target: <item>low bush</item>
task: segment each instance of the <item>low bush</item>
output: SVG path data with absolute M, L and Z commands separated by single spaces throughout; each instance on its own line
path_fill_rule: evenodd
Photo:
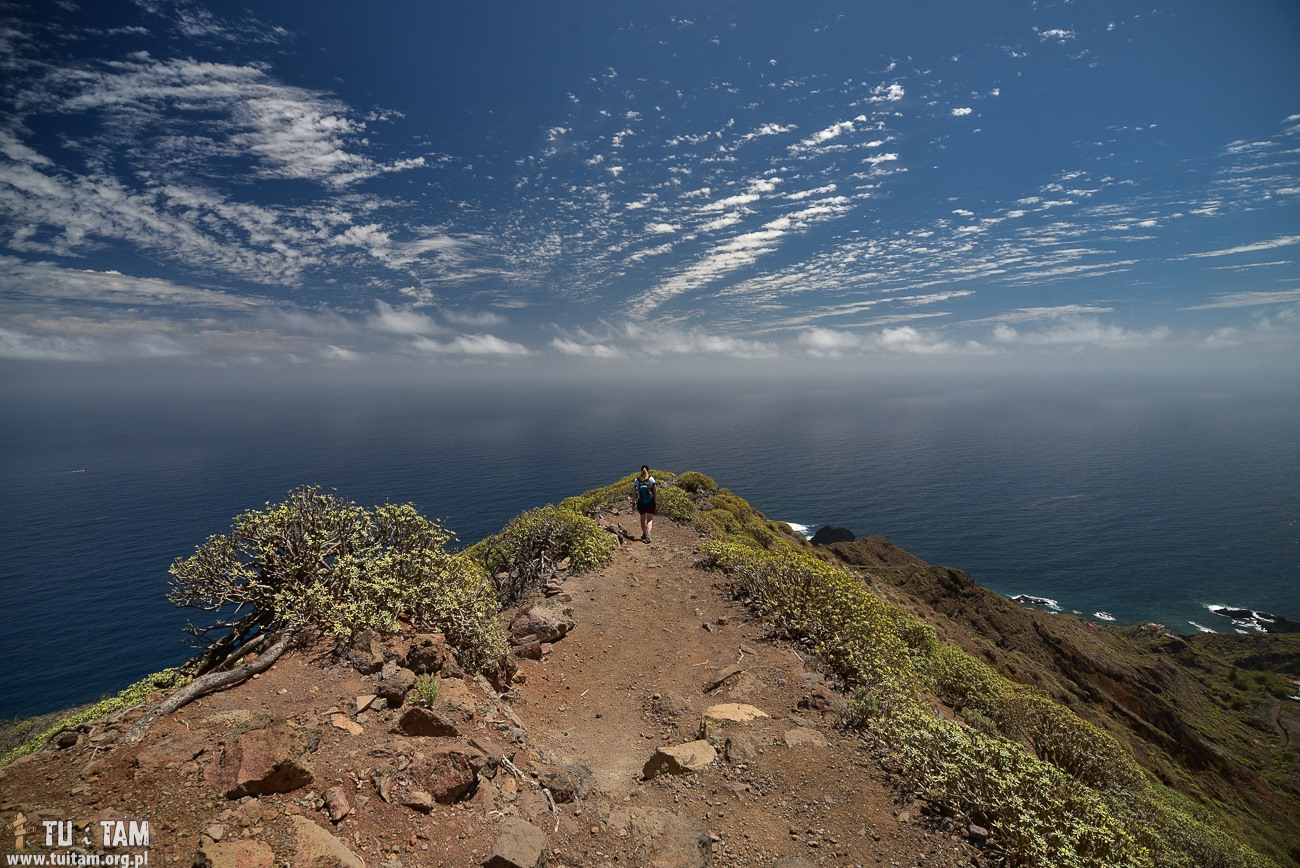
M 540 588 L 556 565 L 567 559 L 572 572 L 584 572 L 598 569 L 609 563 L 616 543 L 613 537 L 590 518 L 572 510 L 548 505 L 518 515 L 499 533 L 486 539 L 466 550 L 466 555 L 479 563 L 495 581 L 498 601 L 504 606 L 516 605 Z
M 991 827 L 1013 864 L 1089 868 L 1168 865 L 1265 866 L 1271 863 L 1229 834 L 1169 801 L 1113 738 L 1045 696 L 1007 681 L 980 661 L 939 641 L 933 629 L 903 610 L 880 601 L 846 571 L 792 547 L 765 551 L 732 542 L 712 541 L 703 546 L 702 565 L 725 573 L 734 592 L 747 600 L 782 631 L 808 642 L 853 696 L 848 720 L 864 729 L 905 779 L 919 781 L 929 798 Z M 970 726 L 936 715 L 932 696 L 961 709 Z M 732 500 L 723 500 L 723 508 L 734 515 Z
M 718 484 L 711 477 L 696 471 L 687 471 L 676 477 L 675 482 L 676 486 L 694 494 L 701 492 L 712 494 L 719 492 Z

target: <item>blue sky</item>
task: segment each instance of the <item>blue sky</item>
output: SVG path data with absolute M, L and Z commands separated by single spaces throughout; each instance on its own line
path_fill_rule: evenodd
M 165 365 L 429 363 L 474 359 L 533 365 L 575 357 L 599 364 L 619 358 L 868 359 L 931 357 L 958 368 L 977 359 L 1038 360 L 1154 351 L 1209 363 L 1246 352 L 1294 368 L 1300 338 L 1300 6 L 1291 0 L 1215 3 L 1040 2 L 863 4 L 822 2 L 481 4 L 285 2 L 260 6 L 161 0 L 85 2 L 0 3 L 0 359 L 71 362 L 157 360 Z

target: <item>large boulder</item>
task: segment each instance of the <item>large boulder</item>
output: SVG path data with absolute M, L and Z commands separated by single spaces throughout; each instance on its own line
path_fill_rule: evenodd
M 383 666 L 375 691 L 377 695 L 386 700 L 389 706 L 395 708 L 402 705 L 408 692 L 415 686 L 417 680 L 416 675 L 412 670 L 399 666 L 392 661 Z
M 564 637 L 576 625 L 571 616 L 571 609 L 561 602 L 551 600 L 533 606 L 516 617 L 510 627 L 511 644 L 522 645 L 532 642 L 541 643 L 553 643 Z
M 546 836 L 541 830 L 522 819 L 511 817 L 503 820 L 491 856 L 484 864 L 485 868 L 544 868 L 547 862 Z
M 254 840 L 243 840 L 227 842 L 218 842 L 204 837 L 193 862 L 194 868 L 273 868 L 276 864 L 275 856 L 271 848 L 263 842 Z
M 338 650 L 339 655 L 360 672 L 368 675 L 380 671 L 385 661 L 384 650 L 378 633 L 371 629 L 362 629 L 351 635 Z
M 220 751 L 207 766 L 204 773 L 205 780 L 214 785 L 229 799 L 294 791 L 313 782 L 314 775 L 308 756 L 318 746 L 321 735 L 318 730 L 287 724 L 280 724 L 237 734 L 225 743 Z
M 290 816 L 291 827 L 290 832 L 295 844 L 295 856 L 291 863 L 296 868 L 365 868 L 364 862 L 347 848 L 341 840 L 308 818 L 298 815 Z
M 440 633 L 433 634 L 418 634 L 413 638 L 412 646 L 405 659 L 405 666 L 417 675 L 439 673 L 450 659 L 444 635 Z
M 407 774 L 419 789 L 430 794 L 438 804 L 452 804 L 471 796 L 477 784 L 477 773 L 486 759 L 480 755 L 472 755 L 462 750 L 450 749 L 417 756 L 414 763 L 407 769 Z
M 663 774 L 679 775 L 699 771 L 717 759 L 717 752 L 707 740 L 698 740 L 679 745 L 658 748 L 643 767 L 643 777 L 648 780 Z
M 826 545 L 834 543 L 852 542 L 856 539 L 853 531 L 840 527 L 827 525 L 817 530 L 811 539 L 812 545 Z
M 417 737 L 458 737 L 459 732 L 455 724 L 437 711 L 413 705 L 403 713 L 393 732 L 403 735 Z

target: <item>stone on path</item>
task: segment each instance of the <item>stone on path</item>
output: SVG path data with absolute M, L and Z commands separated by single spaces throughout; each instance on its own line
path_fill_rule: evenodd
M 821 748 L 829 747 L 827 739 L 815 730 L 804 727 L 798 727 L 783 734 L 783 741 L 788 747 L 809 746 Z
M 346 715 L 341 713 L 336 712 L 330 715 L 331 724 L 335 727 L 345 731 L 352 735 L 359 735 L 364 732 L 364 728 Z
M 754 706 L 740 703 L 725 703 L 712 706 L 705 711 L 702 717 L 701 732 L 701 737 L 707 737 L 719 728 L 727 724 L 747 723 L 760 718 L 766 718 L 770 716 Z
M 393 732 L 408 736 L 419 737 L 454 737 L 460 735 L 457 727 L 449 720 L 435 711 L 417 706 L 406 709 Z
M 484 864 L 485 868 L 542 868 L 547 862 L 546 835 L 535 826 L 519 818 L 506 818 L 502 823 L 491 856 Z
M 290 816 L 291 832 L 295 845 L 295 856 L 291 864 L 298 868 L 365 868 L 364 862 L 347 848 L 342 841 L 309 819 L 299 815 Z
M 701 770 L 717 759 L 717 752 L 707 740 L 698 740 L 680 745 L 658 748 L 643 768 L 643 777 L 648 780 L 662 774 L 678 775 Z
M 352 809 L 344 787 L 340 785 L 336 785 L 325 792 L 323 797 L 328 814 L 332 822 L 338 824 Z
M 197 852 L 193 864 L 197 868 L 274 868 L 276 862 L 274 854 L 270 847 L 262 841 L 244 840 L 223 843 L 204 839 Z

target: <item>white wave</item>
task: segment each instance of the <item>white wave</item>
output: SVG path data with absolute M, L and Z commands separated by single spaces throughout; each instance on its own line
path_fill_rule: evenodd
M 811 538 L 812 535 L 810 526 L 804 524 L 792 522 L 784 522 L 788 525 L 798 534 L 806 538 Z
M 1106 612 L 1099 612 L 1101 611 L 1093 613 L 1093 617 L 1097 619 L 1103 621 L 1113 622 L 1117 620 L 1116 617 Z
M 1271 624 L 1275 621 L 1276 616 L 1244 607 L 1239 607 L 1216 604 L 1206 604 L 1205 608 L 1215 614 L 1230 620 L 1239 633 L 1253 632 L 1266 633 L 1268 629 L 1266 625 Z
M 1011 600 L 1025 605 L 1040 606 L 1057 612 L 1061 611 L 1061 607 L 1058 601 L 1048 598 L 1025 594 L 1018 594 L 1010 597 Z
M 1188 620 L 1188 623 L 1192 626 L 1196 628 L 1199 632 L 1210 633 L 1217 633 L 1218 631 L 1212 629 L 1199 624 L 1197 622 Z

